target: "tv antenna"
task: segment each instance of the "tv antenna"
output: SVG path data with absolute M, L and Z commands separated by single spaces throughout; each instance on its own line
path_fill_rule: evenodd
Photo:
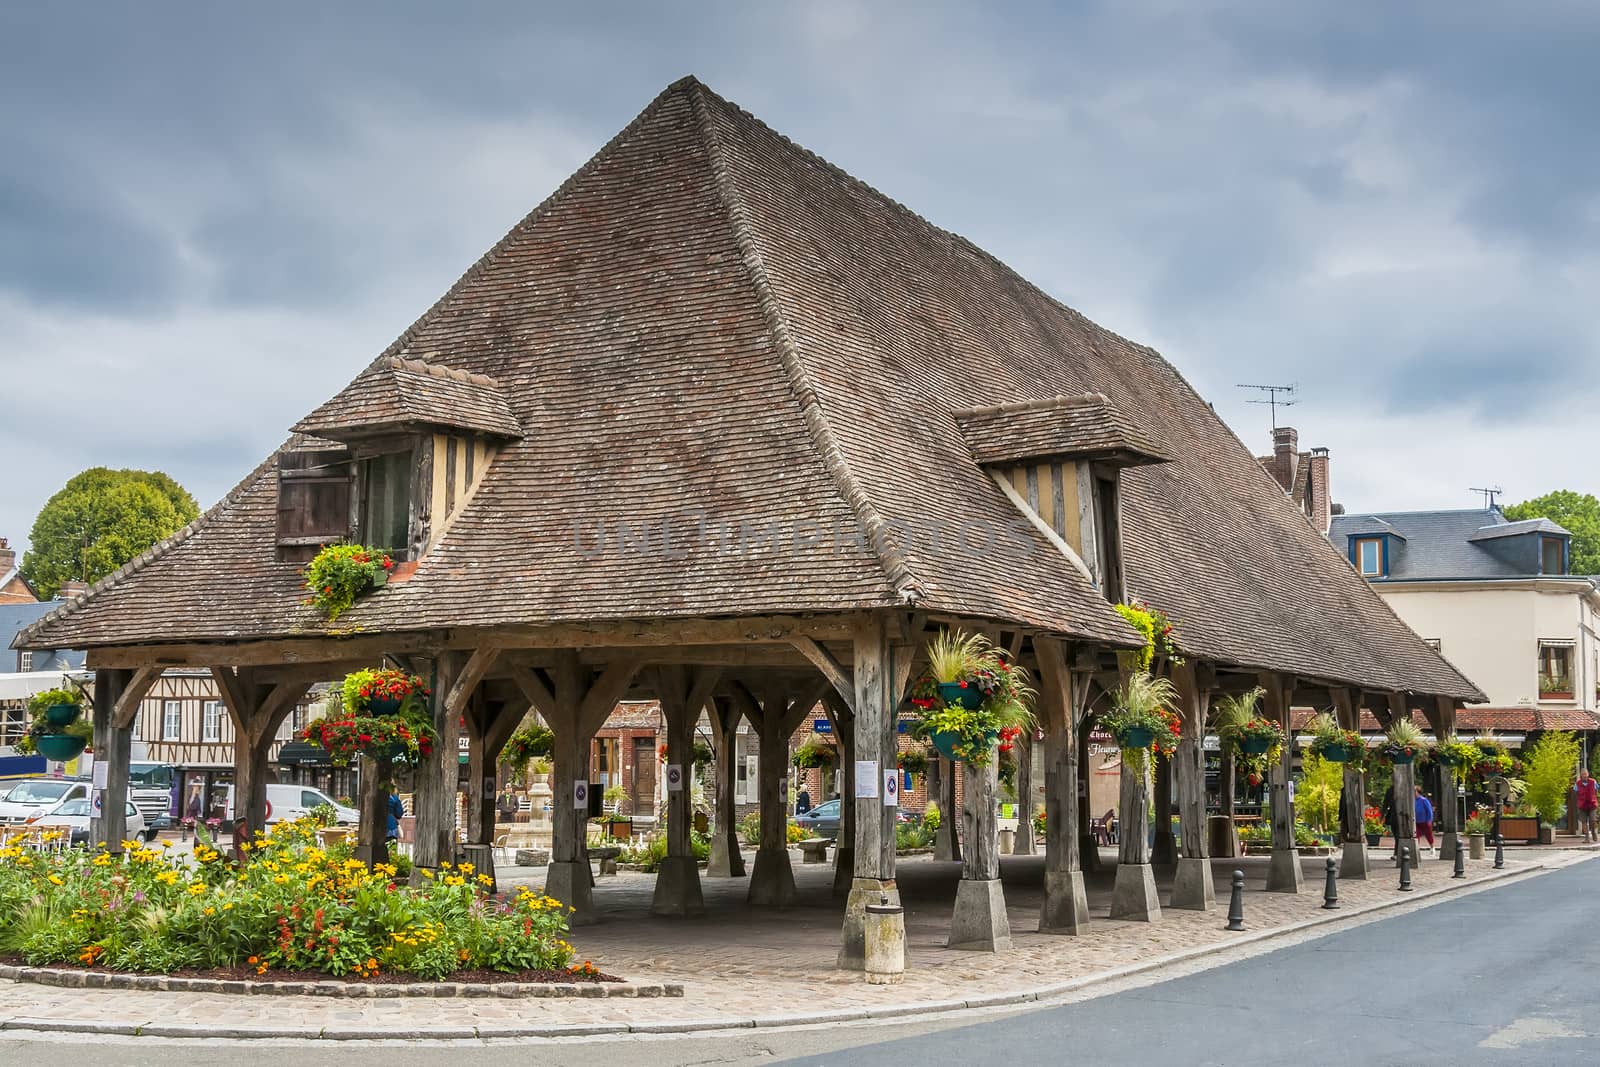
M 1238 384 L 1238 388 L 1253 389 L 1265 394 L 1263 398 L 1245 401 L 1250 404 L 1265 404 L 1271 408 L 1272 426 L 1274 432 L 1278 427 L 1276 411 L 1278 406 L 1286 407 L 1293 406 L 1299 402 L 1296 397 L 1298 384 L 1277 385 Z
M 1469 491 L 1484 494 L 1484 510 L 1493 510 L 1497 505 L 1496 497 L 1505 493 L 1502 487 L 1496 486 L 1492 487 L 1469 487 Z

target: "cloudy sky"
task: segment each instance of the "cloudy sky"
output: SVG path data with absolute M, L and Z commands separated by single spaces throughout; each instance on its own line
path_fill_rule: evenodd
M 0 355 L 8 399 L 0 419 L 0 535 L 23 541 L 39 506 L 73 472 L 95 464 L 166 469 L 208 506 L 277 444 L 285 428 L 352 377 L 494 241 L 673 79 L 692 72 L 781 131 L 999 257 L 1096 321 L 1162 350 L 1257 451 L 1268 451 L 1270 420 L 1236 383 L 1298 383 L 1301 443 L 1332 448 L 1335 497 L 1352 510 L 1472 506 L 1471 485 L 1502 484 L 1513 502 L 1560 486 L 1595 491 L 1600 391 L 1600 143 L 1593 112 L 1600 93 L 1600 8 L 1590 3 L 1420 4 L 1147 3 L 962 5 L 824 2 L 697 4 L 390 3 L 9 4 L 0 9 Z

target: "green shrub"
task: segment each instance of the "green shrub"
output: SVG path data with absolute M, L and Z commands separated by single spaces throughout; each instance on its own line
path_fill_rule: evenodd
M 739 828 L 740 837 L 746 845 L 758 845 L 760 840 L 760 818 L 759 811 L 751 811 L 740 821 Z
M 1553 731 L 1544 733 L 1524 754 L 1526 790 L 1525 801 L 1537 811 L 1540 820 L 1547 825 L 1556 824 L 1565 814 L 1567 797 L 1575 776 L 1579 753 L 1579 743 L 1574 733 Z

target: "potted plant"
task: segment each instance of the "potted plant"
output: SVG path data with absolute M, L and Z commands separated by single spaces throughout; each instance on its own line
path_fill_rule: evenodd
M 967 634 L 943 632 L 930 645 L 930 674 L 938 693 L 938 701 L 926 709 L 918 733 L 928 735 L 940 753 L 951 760 L 985 766 L 990 761 L 1003 729 L 1033 727 L 1030 705 L 1035 692 L 1029 687 L 1027 672 L 979 634 Z
M 1440 765 L 1448 768 L 1454 781 L 1459 785 L 1464 782 L 1473 769 L 1484 759 L 1484 754 L 1478 745 L 1452 735 L 1437 745 L 1433 755 Z
M 1426 752 L 1428 748 L 1426 739 L 1420 728 L 1408 718 L 1397 718 L 1391 725 L 1378 749 L 1379 753 L 1391 762 L 1398 765 L 1407 765 L 1412 763 L 1417 755 Z
M 820 743 L 812 736 L 801 744 L 792 755 L 791 762 L 796 768 L 805 769 L 831 767 L 837 759 L 837 752 L 834 746 Z
M 1366 846 L 1376 847 L 1380 844 L 1382 836 L 1388 829 L 1381 812 L 1377 807 L 1369 806 L 1364 809 L 1363 816 L 1363 828 Z
M 1213 723 L 1221 744 L 1233 755 L 1237 764 L 1244 769 L 1251 785 L 1258 785 L 1265 770 L 1280 761 L 1284 734 L 1278 724 L 1261 716 L 1258 705 L 1265 691 L 1258 687 L 1242 694 L 1226 696 L 1216 702 Z
M 508 738 L 497 760 L 519 784 L 524 782 L 530 762 L 536 759 L 547 759 L 552 755 L 554 737 L 552 731 L 536 723 L 516 731 Z
M 1133 673 L 1117 691 L 1114 708 L 1101 719 L 1101 726 L 1115 737 L 1125 762 L 1137 773 L 1144 773 L 1149 751 L 1169 756 L 1175 748 L 1181 732 L 1180 719 L 1169 709 L 1177 695 L 1171 681 L 1142 672 Z
M 1525 801 L 1534 808 L 1540 820 L 1539 839 L 1541 843 L 1553 843 L 1555 826 L 1565 816 L 1567 799 L 1572 786 L 1578 763 L 1580 746 L 1575 734 L 1561 731 L 1547 731 L 1525 752 L 1526 772 Z
M 695 741 L 692 748 L 693 756 L 693 762 L 697 770 L 702 770 L 711 765 L 714 759 L 714 753 L 709 745 L 700 741 Z
M 82 693 L 67 679 L 68 685 L 34 694 L 28 700 L 30 723 L 28 731 L 16 744 L 17 751 L 22 754 L 35 753 L 55 762 L 68 762 L 80 756 L 94 736 L 92 723 L 82 718 Z
M 1158 655 L 1170 664 L 1179 665 L 1185 663 L 1173 639 L 1174 626 L 1164 613 L 1138 600 L 1134 599 L 1114 606 L 1116 611 L 1145 638 L 1145 648 L 1137 651 L 1123 651 L 1118 653 L 1119 663 L 1129 670 L 1149 671 Z
M 344 709 L 352 713 L 379 716 L 397 714 L 407 702 L 420 703 L 432 693 L 420 677 L 399 670 L 383 669 L 362 669 L 346 675 L 340 687 Z
M 897 766 L 904 772 L 920 775 L 926 773 L 928 762 L 927 750 L 921 747 L 901 751 L 897 753 Z
M 299 739 L 328 751 L 332 764 L 342 767 L 359 758 L 388 759 L 397 763 L 416 764 L 432 754 L 437 737 L 431 718 L 423 709 L 408 705 L 395 715 L 377 716 L 354 714 L 341 707 L 333 708 L 330 699 L 330 708 L 322 715 L 308 723 L 298 734 Z
M 395 563 L 386 551 L 357 544 L 333 544 L 323 548 L 308 564 L 303 573 L 307 594 L 306 603 L 315 606 L 331 623 L 351 607 L 359 596 L 385 585 Z
M 1476 805 L 1466 819 L 1464 829 L 1469 841 L 1469 856 L 1473 859 L 1483 859 L 1485 855 L 1485 845 L 1488 835 L 1493 832 L 1494 818 L 1492 809 L 1485 805 Z
M 1312 717 L 1306 726 L 1313 736 L 1309 748 L 1310 752 L 1329 762 L 1344 763 L 1359 762 L 1365 751 L 1365 744 L 1359 732 L 1340 728 L 1332 715 L 1321 713 Z
M 1572 700 L 1574 693 L 1573 687 L 1570 677 L 1563 675 L 1541 674 L 1539 681 L 1539 690 L 1541 699 L 1550 700 Z

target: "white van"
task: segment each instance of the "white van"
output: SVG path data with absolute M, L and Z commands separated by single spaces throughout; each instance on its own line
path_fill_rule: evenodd
M 317 788 L 301 785 L 269 783 L 266 787 L 267 798 L 266 823 L 270 825 L 286 820 L 290 821 L 310 814 L 312 809 L 322 804 L 328 804 L 334 808 L 337 826 L 356 826 L 359 822 L 359 811 L 340 804 Z M 230 785 L 228 789 L 227 818 L 234 819 L 233 802 L 233 791 Z

